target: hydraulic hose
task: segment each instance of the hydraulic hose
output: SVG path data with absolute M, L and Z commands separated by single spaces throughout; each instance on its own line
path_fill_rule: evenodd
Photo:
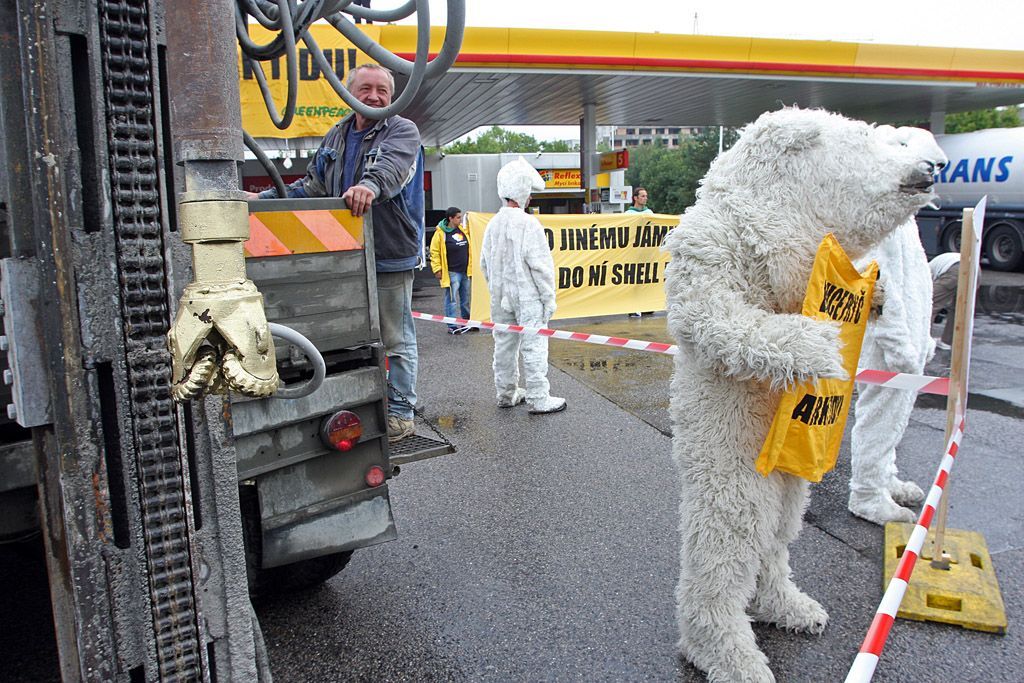
M 298 78 L 298 61 L 297 42 L 303 42 L 326 79 L 346 105 L 361 115 L 373 119 L 381 119 L 402 112 L 417 95 L 425 79 L 441 75 L 453 64 L 461 47 L 465 24 L 465 0 L 447 0 L 448 20 L 442 49 L 433 60 L 429 59 L 430 25 L 428 0 L 408 0 L 397 8 L 386 10 L 376 10 L 352 4 L 352 0 L 309 0 L 299 3 L 289 0 L 237 0 L 235 21 L 238 40 L 246 63 L 251 66 L 272 122 L 280 129 L 288 128 L 293 119 L 296 107 Z M 377 108 L 364 105 L 351 94 L 338 77 L 308 30 L 313 23 L 321 18 L 325 19 L 355 45 L 372 59 L 395 72 L 408 77 L 406 85 L 396 99 L 387 107 Z M 394 21 L 406 18 L 415 12 L 417 16 L 417 42 L 415 59 L 411 62 L 394 54 L 364 34 L 345 14 L 373 21 Z M 274 59 L 285 56 L 288 79 L 288 90 L 283 112 L 279 113 L 260 62 Z M 248 34 L 248 19 L 251 15 L 262 27 L 279 32 L 270 42 L 261 45 L 254 42 Z
M 278 170 L 252 136 L 243 130 L 243 139 L 246 147 L 255 155 L 257 159 L 269 175 L 280 198 L 288 197 L 287 188 Z
M 322 385 L 326 375 L 326 365 L 323 357 L 312 342 L 300 333 L 286 326 L 271 322 L 267 324 L 272 335 L 286 341 L 302 350 L 314 367 L 314 374 L 312 378 L 304 383 L 293 386 L 280 385 L 271 398 L 286 399 L 295 399 L 310 395 Z

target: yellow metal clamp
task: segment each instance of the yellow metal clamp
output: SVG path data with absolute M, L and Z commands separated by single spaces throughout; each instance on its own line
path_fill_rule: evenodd
M 246 278 L 243 245 L 249 236 L 248 209 L 245 200 L 227 200 L 198 193 L 184 193 L 179 206 L 179 219 L 183 240 L 192 245 L 194 280 L 183 291 L 176 318 L 168 335 L 172 359 L 173 397 L 178 401 L 188 401 L 208 393 L 226 393 L 229 389 L 248 396 L 265 397 L 275 393 L 278 383 L 274 346 L 263 308 L 263 298 L 253 283 Z

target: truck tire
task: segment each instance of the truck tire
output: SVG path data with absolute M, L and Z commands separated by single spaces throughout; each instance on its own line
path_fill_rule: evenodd
M 985 232 L 984 253 L 988 260 L 989 268 L 1000 271 L 1013 271 L 1018 269 L 1024 260 L 1024 239 L 1020 230 L 1013 223 L 1004 221 L 995 223 L 987 227 Z
M 354 551 L 341 551 L 277 567 L 265 568 L 261 566 L 262 552 L 262 535 L 257 487 L 253 485 L 240 485 L 239 491 L 249 593 L 254 598 L 266 597 L 311 589 L 325 582 L 345 568 Z
M 950 252 L 960 252 L 961 242 L 962 220 L 954 220 L 945 224 L 940 234 L 938 247 L 939 253 Z
M 982 286 L 978 289 L 977 300 L 977 307 L 980 312 L 991 315 L 1000 315 L 1018 313 L 1024 313 L 1024 293 L 1015 287 L 997 286 Z
M 301 561 L 292 564 L 271 568 L 261 568 L 247 564 L 250 594 L 254 597 L 265 597 L 303 591 L 319 586 L 343 570 L 351 558 L 353 551 L 343 551 Z

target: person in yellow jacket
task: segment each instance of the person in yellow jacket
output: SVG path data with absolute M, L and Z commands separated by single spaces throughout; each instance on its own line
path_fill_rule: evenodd
M 460 317 L 467 320 L 470 315 L 471 283 L 473 259 L 471 246 L 463 221 L 462 210 L 456 207 L 449 207 L 446 212 L 446 218 L 439 223 L 431 239 L 430 252 L 431 267 L 441 286 L 444 290 L 444 316 L 449 317 Z M 476 330 L 476 328 L 449 324 L 449 334 L 461 334 Z

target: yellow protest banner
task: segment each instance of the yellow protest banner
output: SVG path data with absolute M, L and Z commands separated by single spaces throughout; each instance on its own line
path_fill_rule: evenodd
M 555 264 L 557 309 L 554 319 L 623 314 L 631 312 L 665 310 L 663 283 L 669 256 L 660 249 L 667 234 L 678 225 L 679 217 L 674 215 L 623 213 L 619 214 L 542 214 L 537 216 L 544 228 Z M 474 264 L 471 316 L 477 320 L 490 320 L 490 311 L 487 285 L 478 264 Z M 493 214 L 467 212 L 465 219 L 475 255 L 480 253 L 485 229 Z
M 286 138 L 309 137 L 322 137 L 331 126 L 350 111 L 325 78 L 313 55 L 303 43 L 299 41 L 297 56 L 298 79 L 296 112 L 291 125 L 285 130 L 278 129 L 270 119 L 252 66 L 242 59 L 239 48 L 239 82 L 243 128 L 254 137 Z M 334 73 L 344 83 L 349 71 L 356 66 L 374 62 L 331 26 L 318 24 L 310 27 L 309 31 Z M 288 89 L 287 81 L 288 65 L 284 55 L 273 60 L 261 62 L 268 85 L 279 113 L 284 111 Z M 257 24 L 249 24 L 249 35 L 254 42 L 261 45 L 271 42 L 277 34 Z M 360 29 L 375 41 L 379 41 L 380 27 L 375 25 L 360 25 Z

